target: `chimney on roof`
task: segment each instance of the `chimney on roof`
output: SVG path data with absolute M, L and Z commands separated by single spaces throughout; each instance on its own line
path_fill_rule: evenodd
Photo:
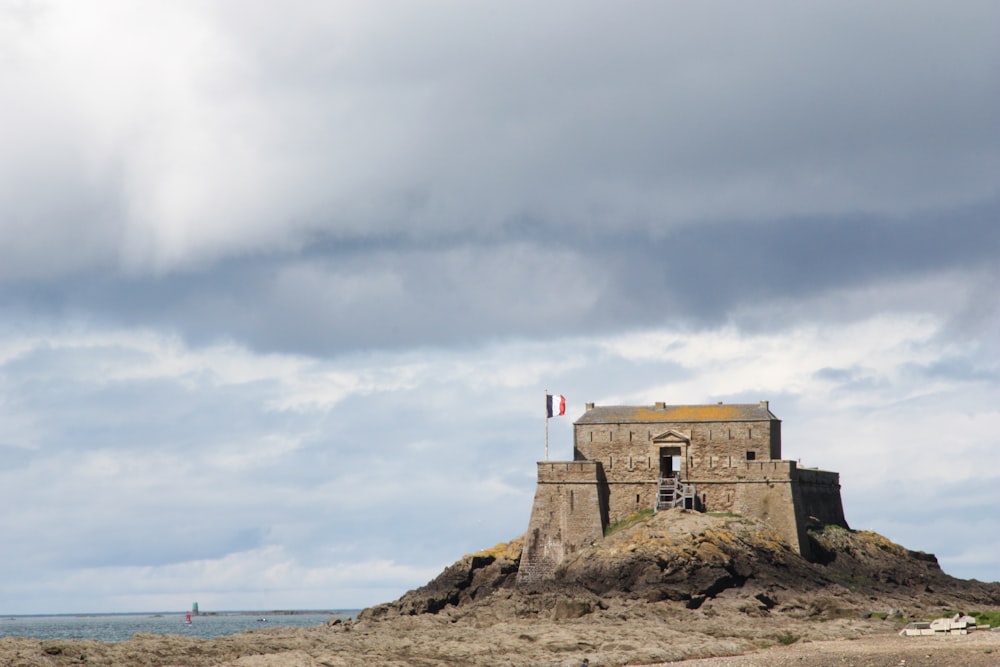
M 665 409 L 665 402 L 656 402 L 655 405 L 655 409 L 659 409 L 660 410 Z
M 585 404 L 585 409 L 588 411 L 594 409 L 596 403 L 590 402 L 586 403 Z
M 767 400 L 761 400 L 760 403 L 760 407 L 766 410 L 769 410 L 769 401 Z

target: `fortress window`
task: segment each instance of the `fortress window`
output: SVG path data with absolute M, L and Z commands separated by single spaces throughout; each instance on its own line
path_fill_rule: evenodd
M 756 458 L 756 452 L 754 451 L 747 451 L 746 454 L 746 460 L 749 461 L 754 461 Z
M 748 428 L 748 438 L 751 439 L 752 439 L 752 428 Z
M 636 496 L 636 504 L 639 504 L 640 502 L 640 496 L 638 493 Z

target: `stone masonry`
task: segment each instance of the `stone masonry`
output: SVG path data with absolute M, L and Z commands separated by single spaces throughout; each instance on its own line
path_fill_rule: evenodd
M 846 525 L 841 500 L 838 473 L 798 467 L 796 462 L 781 459 L 781 422 L 770 410 L 767 400 L 756 404 L 732 404 L 668 406 L 661 402 L 651 406 L 587 406 L 586 412 L 574 424 L 574 462 L 539 462 L 535 499 L 518 575 L 519 584 L 547 579 L 565 556 L 602 538 L 605 528 L 643 509 L 657 508 L 664 480 L 670 478 L 694 486 L 695 492 L 687 504 L 689 510 L 730 512 L 755 517 L 766 522 L 803 556 L 810 557 L 806 528 L 810 523 Z
M 602 538 L 607 522 L 601 495 L 607 483 L 602 474 L 600 463 L 592 461 L 576 461 L 572 462 L 538 462 L 538 483 L 528 535 L 523 550 L 518 576 L 519 580 L 532 581 L 548 578 L 565 556 Z

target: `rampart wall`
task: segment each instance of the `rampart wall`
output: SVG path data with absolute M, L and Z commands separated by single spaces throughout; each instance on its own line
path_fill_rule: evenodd
M 806 557 L 810 557 L 806 528 L 814 522 L 847 526 L 844 515 L 838 473 L 798 467 L 794 460 L 730 462 L 726 459 L 720 459 L 708 466 L 692 470 L 690 481 L 696 484 L 702 508 L 712 511 L 727 511 L 761 519 L 786 538 L 791 547 Z
M 606 482 L 599 461 L 574 461 L 570 462 L 538 462 L 538 481 L 530 520 L 521 557 L 517 580 L 519 584 L 529 583 L 550 577 L 564 557 L 603 538 L 603 532 L 606 525 Z
M 816 522 L 827 525 L 837 525 L 848 528 L 843 509 L 839 473 L 813 469 L 797 469 L 797 478 L 801 496 L 800 505 L 802 513 L 806 522 Z
M 805 555 L 808 548 L 804 525 L 799 520 L 796 497 L 796 462 L 783 460 L 773 461 L 732 461 L 726 456 L 706 460 L 705 465 L 692 469 L 689 481 L 695 483 L 702 508 L 711 511 L 726 511 L 760 519 L 785 538 L 793 549 Z

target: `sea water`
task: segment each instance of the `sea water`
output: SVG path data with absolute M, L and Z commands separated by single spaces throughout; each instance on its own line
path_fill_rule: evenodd
M 172 634 L 207 639 L 252 630 L 259 630 L 271 627 L 308 627 L 324 625 L 333 617 L 349 618 L 357 614 L 352 609 L 324 612 L 317 611 L 269 614 L 265 612 L 234 612 L 205 614 L 192 617 L 190 625 L 185 620 L 185 613 L 163 613 L 92 615 L 16 616 L 0 617 L 0 637 L 25 637 L 41 639 L 89 639 L 114 642 L 128 640 L 136 633 Z

